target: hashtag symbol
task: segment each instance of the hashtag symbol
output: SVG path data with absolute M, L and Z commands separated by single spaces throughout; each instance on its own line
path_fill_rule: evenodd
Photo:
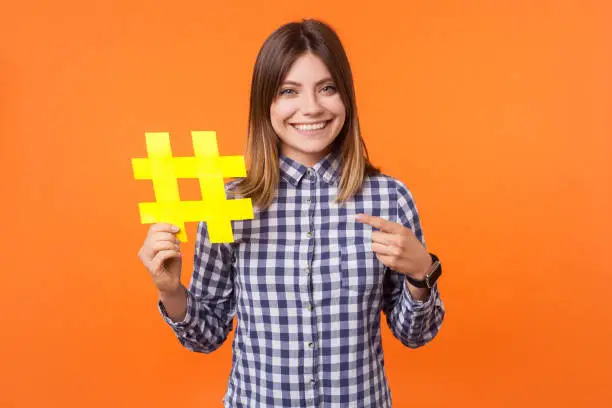
M 152 180 L 156 202 L 139 203 L 141 223 L 146 224 L 162 222 L 174 224 L 181 228 L 176 237 L 183 242 L 188 242 L 183 223 L 202 221 L 206 222 L 211 243 L 234 242 L 231 220 L 254 219 L 252 204 L 250 198 L 227 200 L 223 179 L 230 177 L 246 177 L 244 158 L 240 156 L 219 156 L 215 131 L 191 131 L 195 157 L 172 157 L 169 133 L 161 132 L 145 133 L 148 158 L 132 158 L 132 164 L 135 180 Z M 202 201 L 180 201 L 178 178 L 199 179 Z

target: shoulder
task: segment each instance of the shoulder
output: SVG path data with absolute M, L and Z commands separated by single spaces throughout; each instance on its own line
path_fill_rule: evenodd
M 370 175 L 367 176 L 364 181 L 364 190 L 368 190 L 382 194 L 393 196 L 395 200 L 409 201 L 413 201 L 412 193 L 405 183 L 398 179 L 384 173 L 380 172 L 379 173 Z

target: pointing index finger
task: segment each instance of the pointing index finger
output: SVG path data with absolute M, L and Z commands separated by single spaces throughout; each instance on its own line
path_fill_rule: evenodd
M 399 224 L 379 217 L 373 216 L 366 214 L 357 214 L 356 219 L 357 221 L 371 226 L 381 231 L 389 233 L 396 233 L 400 232 L 403 227 Z

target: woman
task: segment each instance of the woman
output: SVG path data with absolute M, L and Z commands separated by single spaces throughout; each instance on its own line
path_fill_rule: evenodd
M 381 310 L 394 336 L 409 348 L 423 346 L 437 334 L 445 313 L 435 281 L 442 271 L 436 256 L 427 252 L 416 207 L 410 192 L 401 182 L 379 172 L 369 161 L 360 131 L 351 70 L 343 47 L 334 30 L 319 21 L 308 20 L 279 27 L 263 44 L 256 61 L 252 82 L 247 150 L 248 177 L 228 183 L 227 190 L 234 197 L 251 197 L 255 207 L 255 219 L 233 222 L 234 244 L 210 244 L 205 223 L 199 223 L 193 271 L 189 290 L 180 283 L 181 255 L 176 226 L 165 224 L 152 225 L 139 255 L 150 273 L 159 292 L 159 310 L 185 348 L 206 354 L 215 350 L 225 341 L 237 314 L 231 374 L 223 404 L 227 407 L 346 407 L 391 407 L 391 396 L 386 379 L 380 331 Z

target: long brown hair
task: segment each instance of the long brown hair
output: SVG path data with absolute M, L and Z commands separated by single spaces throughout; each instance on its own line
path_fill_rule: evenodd
M 339 190 L 336 202 L 342 202 L 348 200 L 359 191 L 367 175 L 379 173 L 377 169 L 370 163 L 366 147 L 360 132 L 352 73 L 346 53 L 339 38 L 333 29 L 321 21 L 309 19 L 285 24 L 272 33 L 265 41 L 257 56 L 252 78 L 247 145 L 247 177 L 239 181 L 233 190 L 235 194 L 252 199 L 253 205 L 264 210 L 273 202 L 280 178 L 279 159 L 279 139 L 272 126 L 270 116 L 271 105 L 278 93 L 279 88 L 296 59 L 308 51 L 322 60 L 331 74 L 345 107 L 346 119 L 343 127 L 333 144 L 333 148 L 340 157 L 341 164 Z

